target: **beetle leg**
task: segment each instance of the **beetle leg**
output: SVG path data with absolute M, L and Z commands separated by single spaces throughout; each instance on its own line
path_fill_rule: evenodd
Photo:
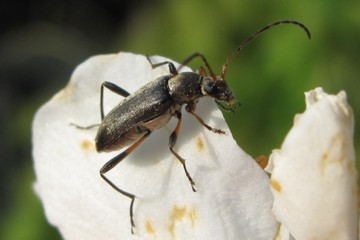
M 101 86 L 100 97 L 100 105 L 101 119 L 102 121 L 104 117 L 103 100 L 103 93 L 104 87 L 105 87 L 113 92 L 118 94 L 124 97 L 126 97 L 130 95 L 131 94 L 122 88 L 113 83 L 109 82 L 103 82 Z
M 177 118 L 178 118 L 178 122 L 176 127 L 172 133 L 169 138 L 169 146 L 170 150 L 182 164 L 185 171 L 185 173 L 191 185 L 193 191 L 196 192 L 195 184 L 188 171 L 186 167 L 185 161 L 178 153 L 173 150 L 173 148 L 177 140 L 181 126 L 182 121 L 181 117 L 181 113 L 180 111 L 176 111 L 175 113 Z
M 152 63 L 152 62 L 149 56 L 147 54 L 147 59 L 151 65 L 153 69 L 163 65 L 166 65 L 167 64 L 169 68 L 169 72 L 174 75 L 178 75 L 178 72 L 173 63 L 169 61 L 159 62 L 161 63 L 154 63 L 156 64 Z
M 198 69 L 198 72 L 200 76 L 205 77 L 207 76 L 206 71 L 204 67 L 200 66 Z
M 114 189 L 118 192 L 131 199 L 130 210 L 130 211 L 131 233 L 134 234 L 135 225 L 133 217 L 133 208 L 135 197 L 135 195 L 125 191 L 116 186 L 114 183 L 105 176 L 105 173 L 112 169 L 114 167 L 124 159 L 130 154 L 150 135 L 151 131 L 149 131 L 132 145 L 124 151 L 107 162 L 100 170 L 100 176 Z
M 194 111 L 194 109 L 191 105 L 187 104 L 185 108 L 187 112 L 188 112 L 194 116 L 200 123 L 202 125 L 208 129 L 209 130 L 215 133 L 221 134 L 225 134 L 225 131 L 224 131 L 220 129 L 213 128 L 205 123 Z
M 110 82 L 103 82 L 101 86 L 100 97 L 100 107 L 101 119 L 102 121 L 104 117 L 103 102 L 103 91 L 104 87 L 105 87 L 113 92 L 114 92 L 124 97 L 126 97 L 130 95 L 127 91 L 120 87 Z M 90 129 L 94 127 L 97 127 L 101 124 L 93 124 L 89 126 L 79 126 L 75 124 L 71 123 L 69 124 L 79 129 L 85 130 Z
M 86 130 L 96 127 L 97 127 L 101 124 L 94 124 L 87 126 L 80 126 L 73 123 L 70 123 L 70 125 L 82 130 Z

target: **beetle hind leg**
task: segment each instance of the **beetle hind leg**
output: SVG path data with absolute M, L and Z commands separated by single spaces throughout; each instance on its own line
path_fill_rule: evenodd
M 169 138 L 169 146 L 170 150 L 180 162 L 183 166 L 185 173 L 191 185 L 193 191 L 196 192 L 197 190 L 195 186 L 195 184 L 188 171 L 186 166 L 185 159 L 184 159 L 176 152 L 175 152 L 173 148 L 177 140 L 178 135 L 180 130 L 182 121 L 181 118 L 181 112 L 177 111 L 175 112 L 177 119 L 178 117 L 178 122 L 176 127 L 174 131 L 172 133 Z
M 135 226 L 134 220 L 133 217 L 133 207 L 135 199 L 135 195 L 125 191 L 119 188 L 112 182 L 102 173 L 100 171 L 100 176 L 112 187 L 117 191 L 127 197 L 131 199 L 130 208 L 130 215 L 131 229 L 131 233 L 134 234 Z
M 135 150 L 146 138 L 150 135 L 151 131 L 148 131 L 148 132 L 127 149 L 107 162 L 100 170 L 100 176 L 114 189 L 118 192 L 127 197 L 131 199 L 130 210 L 130 211 L 131 233 L 134 234 L 135 225 L 133 217 L 133 209 L 135 198 L 136 196 L 133 194 L 123 190 L 116 186 L 110 179 L 105 176 L 105 174 L 113 168 Z

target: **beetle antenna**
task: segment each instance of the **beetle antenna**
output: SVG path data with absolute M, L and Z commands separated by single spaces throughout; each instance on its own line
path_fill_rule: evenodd
M 290 24 L 295 25 L 303 29 L 307 35 L 308 38 L 311 39 L 311 35 L 309 30 L 306 26 L 299 22 L 290 20 L 284 20 L 280 21 L 274 22 L 264 27 L 253 34 L 247 39 L 238 46 L 227 59 L 225 63 L 222 67 L 221 79 L 222 78 L 223 80 L 226 73 L 229 65 L 237 54 L 253 40 L 260 35 L 265 31 L 275 26 L 277 26 L 283 24 Z

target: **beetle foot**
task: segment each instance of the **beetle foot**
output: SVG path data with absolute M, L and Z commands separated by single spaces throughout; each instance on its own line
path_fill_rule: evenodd
M 197 189 L 194 182 L 192 181 L 191 180 L 191 185 L 193 192 L 197 192 Z
M 87 126 L 81 126 L 73 123 L 69 123 L 70 126 L 73 126 L 77 128 L 77 129 L 86 130 L 96 127 L 98 127 L 101 125 L 99 124 L 94 124 Z
M 213 132 L 219 134 L 225 134 L 225 131 L 224 131 L 220 129 L 211 128 L 213 129 L 209 129 Z

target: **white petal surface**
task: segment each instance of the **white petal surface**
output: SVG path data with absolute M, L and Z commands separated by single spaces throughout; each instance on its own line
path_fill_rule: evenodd
M 69 84 L 38 111 L 33 122 L 33 147 L 34 163 L 37 177 L 35 188 L 43 203 L 46 215 L 49 221 L 58 228 L 65 239 L 271 239 L 276 233 L 278 225 L 271 212 L 273 197 L 268 187 L 269 181 L 268 177 L 257 165 L 254 160 L 241 150 L 234 141 L 221 113 L 211 99 L 201 99 L 196 112 L 211 126 L 225 130 L 227 135 L 221 135 L 210 132 L 199 124 L 195 118 L 183 111 L 183 126 L 175 150 L 187 160 L 187 167 L 196 184 L 198 192 L 194 193 L 181 165 L 168 149 L 168 139 L 176 124 L 175 118 L 166 127 L 155 132 L 127 158 L 106 175 L 119 187 L 136 195 L 134 214 L 136 234 L 131 236 L 129 212 L 130 200 L 112 189 L 99 175 L 99 170 L 106 161 L 120 152 L 104 153 L 98 154 L 95 149 L 94 140 L 97 129 L 81 130 L 69 125 L 72 123 L 83 126 L 100 122 L 99 92 L 101 83 L 107 81 L 115 83 L 131 93 L 141 86 L 161 75 L 168 74 L 168 68 L 164 66 L 153 70 L 144 56 L 125 53 L 93 57 L 79 66 L 74 73 Z M 105 89 L 105 113 L 123 98 Z M 164 61 L 163 57 L 153 57 L 154 62 Z
M 274 195 L 274 204 L 273 211 L 279 221 L 284 224 L 293 236 L 297 239 L 357 239 L 358 231 L 357 192 L 357 173 L 355 167 L 355 154 L 353 142 L 353 136 L 354 124 L 352 111 L 346 100 L 345 92 L 341 92 L 337 95 L 327 95 L 320 87 L 306 93 L 306 111 L 302 114 L 295 117 L 294 125 L 288 134 L 280 150 L 275 150 L 270 159 L 269 169 L 272 171 L 271 182 L 272 191 Z

